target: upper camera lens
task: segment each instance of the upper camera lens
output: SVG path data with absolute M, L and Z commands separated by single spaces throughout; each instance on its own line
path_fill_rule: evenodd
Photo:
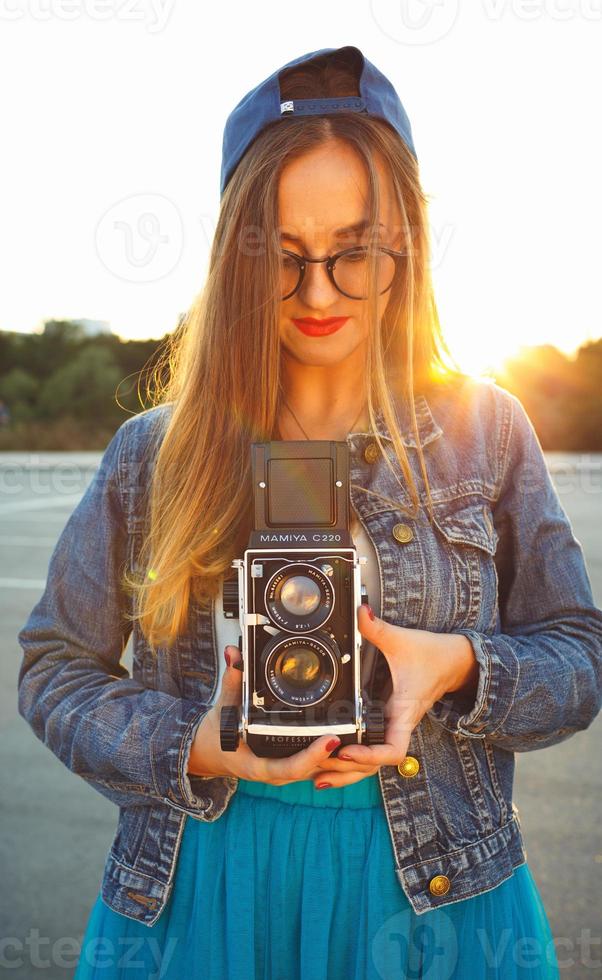
M 304 575 L 295 575 L 285 581 L 281 588 L 279 599 L 286 611 L 298 616 L 305 616 L 314 612 L 320 603 L 321 591 L 317 582 Z
M 271 619 L 279 628 L 292 633 L 307 633 L 323 627 L 330 617 L 334 608 L 335 600 L 334 585 L 330 577 L 319 568 L 303 562 L 297 562 L 293 564 L 282 565 L 270 578 L 266 585 L 264 595 L 266 611 Z

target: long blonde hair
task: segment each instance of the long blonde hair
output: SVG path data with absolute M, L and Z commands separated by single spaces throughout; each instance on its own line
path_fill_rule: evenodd
M 351 111 L 332 115 L 282 119 L 265 127 L 243 156 L 224 190 L 205 285 L 159 358 L 151 399 L 154 405 L 170 403 L 170 414 L 156 455 L 148 498 L 148 528 L 139 555 L 140 575 L 124 574 L 124 585 L 133 592 L 133 614 L 152 649 L 171 645 L 187 627 L 190 598 L 206 608 L 216 595 L 222 574 L 229 578 L 232 559 L 242 555 L 251 528 L 252 502 L 250 443 L 275 439 L 282 396 L 279 329 L 280 272 L 278 247 L 278 182 L 284 165 L 328 140 L 341 139 L 354 149 L 367 170 L 371 228 L 379 221 L 379 185 L 375 155 L 386 164 L 402 220 L 402 237 L 408 254 L 379 325 L 373 267 L 370 278 L 371 330 L 368 344 L 367 389 L 369 419 L 374 428 L 376 408 L 380 408 L 393 440 L 394 451 L 412 498 L 414 517 L 421 506 L 399 427 L 394 399 L 405 399 L 413 425 L 430 514 L 431 500 L 414 410 L 414 396 L 459 375 L 441 332 L 430 275 L 427 199 L 421 188 L 416 160 L 393 128 L 384 121 Z M 319 60 L 281 73 L 282 99 L 358 94 L 355 73 L 349 65 L 325 65 Z M 379 437 L 375 435 L 388 466 L 395 472 Z M 382 498 L 400 510 L 400 502 Z

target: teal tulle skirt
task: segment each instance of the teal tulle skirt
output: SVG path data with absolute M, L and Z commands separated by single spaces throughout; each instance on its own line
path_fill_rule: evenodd
M 537 888 L 527 863 L 516 868 L 512 876 L 490 891 L 416 916 L 394 872 L 393 852 L 377 773 L 347 787 L 316 790 L 312 780 L 277 786 L 242 779 L 221 818 L 210 823 L 186 819 L 172 892 L 160 919 L 151 927 L 112 911 L 97 895 L 84 935 L 75 980 L 275 980 L 398 980 L 402 978 L 437 980 L 558 980 L 559 973 L 550 926 Z

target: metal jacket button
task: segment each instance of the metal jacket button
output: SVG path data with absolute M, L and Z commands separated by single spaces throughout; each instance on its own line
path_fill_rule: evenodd
M 371 464 L 375 463 L 378 458 L 380 454 L 380 451 L 377 443 L 372 442 L 367 445 L 364 451 L 364 458 L 367 462 Z
M 450 882 L 448 877 L 444 875 L 437 875 L 432 878 L 429 884 L 429 888 L 432 894 L 436 896 L 444 896 L 450 889 Z
M 420 768 L 418 760 L 411 756 L 406 756 L 403 761 L 403 762 L 398 765 L 398 770 L 403 777 L 414 777 L 418 772 Z
M 403 523 L 399 523 L 393 526 L 392 534 L 397 541 L 401 543 L 408 543 L 413 539 L 414 535 L 412 528 L 408 525 Z

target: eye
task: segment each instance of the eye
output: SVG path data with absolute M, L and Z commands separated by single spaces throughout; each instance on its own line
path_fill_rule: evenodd
M 281 251 L 281 259 L 283 264 L 285 268 L 289 268 L 298 267 L 299 263 L 303 260 L 301 256 L 294 257 L 290 252 Z
M 368 252 L 368 248 L 359 248 L 354 250 L 340 256 L 339 261 L 350 262 L 361 262 L 365 260 L 367 256 Z

